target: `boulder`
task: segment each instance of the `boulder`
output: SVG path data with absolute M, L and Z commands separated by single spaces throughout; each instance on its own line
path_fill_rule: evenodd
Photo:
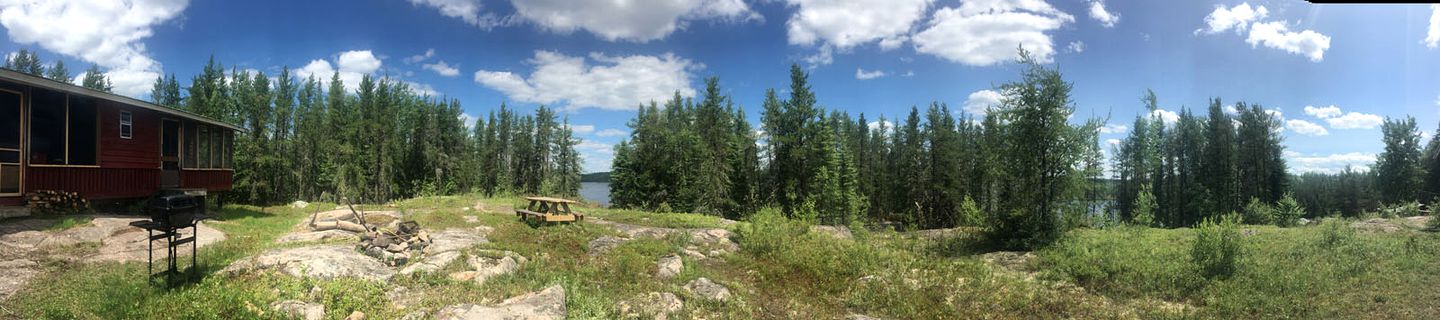
M 684 289 L 691 294 L 704 299 L 719 301 L 726 301 L 731 297 L 731 293 L 727 287 L 713 282 L 706 278 L 702 277 L 691 281 L 684 286 Z
M 697 260 L 705 259 L 708 257 L 696 250 L 687 248 L 682 250 L 682 252 L 684 255 Z
M 471 280 L 478 284 L 482 284 L 492 278 L 512 273 L 518 270 L 524 262 L 525 258 L 511 252 L 505 251 L 498 253 L 493 253 L 488 254 L 501 256 L 499 258 L 483 255 L 477 255 L 473 256 L 468 260 L 468 264 L 474 269 L 474 274 Z
M 592 255 L 602 254 L 617 247 L 630 240 L 628 239 L 611 236 L 602 236 L 589 242 L 587 248 L 587 252 Z
M 421 260 L 415 263 L 411 264 L 400 270 L 400 274 L 409 274 L 420 271 L 427 272 L 435 272 L 445 267 L 460 256 L 459 251 L 447 251 L 431 255 L 427 255 Z
M 281 314 L 295 319 L 314 320 L 324 319 L 325 315 L 325 306 L 320 304 L 314 304 L 296 300 L 287 300 L 276 302 L 271 304 L 271 309 Z
M 292 208 L 297 209 L 302 209 L 306 208 L 310 205 L 308 202 L 301 200 L 297 200 L 288 205 Z
M 853 239 L 853 235 L 850 229 L 844 226 L 836 226 L 816 225 L 810 227 L 810 231 L 813 232 L 828 235 L 835 238 L 848 240 Z
M 493 306 L 483 306 L 471 304 L 463 304 L 450 306 L 443 308 L 436 313 L 435 318 L 441 320 L 523 319 L 528 320 L 538 320 L 565 319 L 567 315 L 565 304 L 565 289 L 559 285 L 555 285 L 542 290 L 510 298 Z
M 360 311 L 354 311 L 343 320 L 362 320 L 366 319 L 366 314 Z
M 474 230 L 454 229 L 449 229 L 438 232 L 429 234 L 432 243 L 423 250 L 427 253 L 434 254 L 449 251 L 454 251 L 468 248 L 476 244 L 488 242 L 484 235 Z
M 272 270 L 295 277 L 309 277 L 327 280 L 346 277 L 384 281 L 392 277 L 395 271 L 376 259 L 356 251 L 345 245 L 325 245 L 308 247 L 273 249 L 254 256 L 241 259 L 236 261 L 221 271 L 227 274 L 234 275 L 254 271 Z
M 659 259 L 657 263 L 657 277 L 664 279 L 671 279 L 676 277 L 683 269 L 683 261 L 679 255 L 674 254 L 670 254 Z
M 34 261 L 23 259 L 15 259 L 17 260 L 0 261 L 0 301 L 3 301 L 11 295 L 22 289 L 38 273 L 36 269 L 40 266 Z
M 359 236 L 355 233 L 343 230 L 326 230 L 322 231 L 303 232 L 287 234 L 276 239 L 276 243 L 307 242 L 314 242 L 332 240 L 347 242 L 354 242 L 359 241 Z
M 658 320 L 668 320 L 669 315 L 683 309 L 683 301 L 674 294 L 667 292 L 650 292 L 641 297 L 617 303 L 617 307 L 622 316 L 628 318 L 652 318 Z

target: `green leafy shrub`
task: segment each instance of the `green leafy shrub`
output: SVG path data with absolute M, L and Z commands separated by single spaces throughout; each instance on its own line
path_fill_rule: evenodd
M 1261 201 L 1257 198 L 1252 198 L 1245 207 L 1243 213 L 1243 221 L 1245 224 L 1260 225 L 1267 225 L 1272 223 L 1275 209 L 1271 206 Z
M 785 218 L 777 208 L 765 208 L 752 215 L 748 224 L 740 225 L 736 231 L 736 236 L 740 246 L 744 250 L 758 256 L 767 256 L 779 251 L 785 250 L 792 245 L 796 238 L 804 235 L 808 230 L 808 226 L 802 222 Z
M 1134 213 L 1132 216 L 1132 222 L 1137 225 L 1146 226 L 1155 226 L 1154 213 L 1157 206 L 1155 199 L 1151 191 L 1151 187 L 1147 184 L 1142 186 L 1141 190 L 1138 194 L 1134 204 Z
M 1333 249 L 1350 244 L 1356 241 L 1355 231 L 1345 222 L 1339 219 L 1327 219 L 1321 226 L 1322 229 L 1318 246 L 1327 249 Z
M 983 211 L 978 206 L 969 196 L 966 196 L 959 207 L 959 220 L 957 224 L 963 226 L 983 226 L 985 218 Z
M 1301 206 L 1297 202 L 1290 193 L 1286 193 L 1284 197 L 1279 201 L 1274 209 L 1272 218 L 1275 225 L 1282 227 L 1292 227 L 1298 224 L 1298 220 L 1304 215 L 1305 209 Z
M 1240 263 L 1243 253 L 1243 241 L 1237 227 L 1238 217 L 1231 215 L 1221 217 L 1217 219 L 1213 218 L 1205 219 L 1196 230 L 1196 238 L 1191 251 L 1191 258 L 1200 270 L 1202 275 L 1208 279 L 1227 279 L 1240 268 Z
M 1434 231 L 1440 231 L 1440 210 L 1436 209 L 1436 205 L 1440 205 L 1440 203 L 1430 205 L 1431 211 L 1431 218 L 1427 225 L 1427 230 Z

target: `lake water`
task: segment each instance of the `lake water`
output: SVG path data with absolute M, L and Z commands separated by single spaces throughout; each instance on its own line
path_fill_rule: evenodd
M 607 182 L 582 182 L 579 192 L 581 197 L 585 200 L 599 204 L 608 207 L 610 203 L 610 188 Z

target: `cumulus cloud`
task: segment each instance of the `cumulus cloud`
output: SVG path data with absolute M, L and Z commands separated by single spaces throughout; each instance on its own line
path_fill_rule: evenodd
M 1432 11 L 1429 20 L 1427 31 L 1427 37 L 1421 41 L 1429 48 L 1435 48 L 1440 45 L 1440 4 L 1432 4 L 1430 7 Z
M 420 6 L 427 6 L 439 10 L 442 15 L 453 18 L 457 18 L 471 25 L 485 29 L 489 29 L 504 24 L 503 20 L 493 14 L 482 12 L 483 6 L 480 0 L 409 0 L 413 5 Z
M 871 130 L 881 129 L 885 130 L 889 130 L 894 128 L 894 124 L 890 121 L 886 120 L 878 120 L 867 123 L 867 128 Z
M 442 76 L 449 77 L 454 77 L 459 75 L 459 70 L 453 66 L 448 65 L 445 61 L 437 61 L 436 63 L 424 64 L 423 68 L 433 71 Z
M 1321 136 L 1328 135 L 1328 131 L 1323 127 L 1317 124 L 1308 121 L 1295 119 L 1285 121 L 1285 127 L 1299 134 L 1313 136 Z
M 613 161 L 613 144 L 602 143 L 586 139 L 580 139 L 580 141 L 575 147 L 581 155 L 583 169 L 587 172 L 596 172 L 609 171 L 611 165 Z
M 1074 53 L 1079 53 L 1084 51 L 1084 43 L 1081 41 L 1074 41 L 1069 43 L 1066 47 L 1067 51 Z
M 1291 169 L 1298 173 L 1305 173 L 1309 172 L 1334 174 L 1341 172 L 1347 165 L 1358 171 L 1367 171 L 1372 164 L 1376 161 L 1376 155 L 1371 153 L 1350 152 L 1352 153 L 1346 153 L 1323 155 L 1304 155 L 1296 153 L 1287 153 L 1288 163 L 1292 164 Z
M 570 129 L 577 134 L 588 134 L 594 132 L 596 128 L 594 125 L 569 125 Z
M 421 62 L 427 60 L 435 55 L 435 49 L 431 48 L 424 52 L 424 53 L 402 59 L 405 63 L 410 64 Z
M 884 71 L 878 70 L 867 71 L 860 68 L 857 68 L 855 75 L 856 79 L 863 80 L 868 80 L 883 77 L 887 75 Z
M 375 73 L 384 63 L 369 50 L 343 51 L 338 54 L 334 63 L 324 59 L 315 59 L 304 66 L 295 70 L 297 77 L 302 79 L 313 76 L 323 84 L 328 85 L 332 75 L 338 71 L 342 82 L 346 90 L 352 92 L 357 90 L 364 75 Z M 419 92 L 423 92 L 422 88 L 412 85 Z M 433 93 L 433 89 L 429 90 Z
M 798 7 L 787 23 L 788 42 L 793 45 L 813 45 L 817 43 L 840 49 L 846 49 L 879 40 L 882 48 L 895 48 L 905 41 L 905 36 L 915 22 L 922 18 L 927 8 L 933 0 L 787 0 L 788 5 Z
M 133 97 L 148 93 L 154 80 L 161 74 L 162 65 L 150 57 L 140 41 L 153 35 L 154 27 L 178 17 L 188 5 L 188 0 L 87 1 L 79 0 L 49 0 L 45 1 L 0 1 L 0 24 L 6 28 L 10 41 L 22 45 L 37 45 L 48 50 L 99 65 L 106 70 L 105 75 L 113 84 L 117 93 Z
M 1231 8 L 1227 8 L 1223 6 L 1218 6 L 1208 15 L 1203 19 L 1207 27 L 1195 30 L 1196 35 L 1202 33 L 1214 34 L 1223 32 L 1234 29 L 1237 32 L 1243 31 L 1248 27 L 1250 23 L 1267 17 L 1269 12 L 1264 6 L 1251 7 L 1247 2 L 1235 6 Z
M 994 107 L 999 107 L 1003 100 L 1004 95 L 998 91 L 986 89 L 973 92 L 968 96 L 962 107 L 963 111 L 973 114 L 981 115 L 986 114 L 989 108 Z
M 642 43 L 663 38 L 676 31 L 684 28 L 692 21 L 715 19 L 725 21 L 742 21 L 763 19 L 760 15 L 754 12 L 742 0 L 698 0 L 684 1 L 662 0 L 599 0 L 583 1 L 561 0 L 530 0 L 526 1 L 512 1 L 518 16 L 537 25 L 546 30 L 559 33 L 569 33 L 579 30 L 583 30 L 610 41 L 622 40 Z
M 690 85 L 691 71 L 703 68 L 700 64 L 669 54 L 654 56 L 641 55 L 613 57 L 593 52 L 588 58 L 597 64 L 591 65 L 585 57 L 574 57 L 548 51 L 536 51 L 534 57 L 526 62 L 536 67 L 528 78 L 512 72 L 481 70 L 474 72 L 474 82 L 504 93 L 511 99 L 524 102 L 547 104 L 563 104 L 572 109 L 592 107 L 610 110 L 631 110 L 641 103 L 667 100 L 678 91 L 681 96 L 692 97 L 697 93 Z
M 1180 117 L 1177 112 L 1161 109 L 1157 109 L 1151 112 L 1151 116 L 1161 119 L 1163 123 L 1168 125 L 1176 123 Z
M 1345 115 L 1324 119 L 1332 128 L 1339 129 L 1373 129 L 1383 123 L 1383 118 L 1377 115 L 1354 112 L 1345 113 Z
M 1342 115 L 1343 111 L 1339 108 L 1333 105 L 1325 107 L 1316 107 L 1307 105 L 1304 109 L 1305 114 L 1323 119 L 1336 117 Z
M 1112 138 L 1110 139 L 1106 139 L 1106 144 L 1113 146 L 1117 146 L 1120 145 L 1122 141 L 1119 139 Z
M 1303 55 L 1307 57 L 1313 62 L 1319 62 L 1323 60 L 1324 53 L 1330 46 L 1330 37 L 1311 30 L 1305 30 L 1298 32 L 1291 32 L 1283 22 L 1274 22 L 1256 23 L 1252 26 L 1246 42 L 1253 46 L 1262 45 L 1268 47 L 1283 50 L 1290 53 Z
M 466 129 L 473 129 L 476 123 L 477 118 L 467 113 L 461 113 L 457 118 L 462 121 Z
M 1056 50 L 1051 36 L 1047 32 L 1055 30 L 1066 24 L 1074 21 L 1074 17 L 1061 11 L 1041 0 L 991 0 L 963 2 L 958 8 L 946 7 L 935 11 L 925 29 L 911 36 L 917 52 L 934 55 L 950 61 L 973 66 L 987 66 L 1017 59 L 1017 47 L 1022 47 L 1029 51 L 1038 62 L 1049 63 Z
M 621 130 L 612 128 L 608 128 L 595 132 L 595 135 L 599 137 L 615 137 L 624 136 L 628 135 L 628 132 Z
M 1099 129 L 1100 133 L 1105 134 L 1116 134 L 1125 133 L 1128 129 L 1127 125 L 1117 124 L 1106 124 Z
M 1114 14 L 1105 9 L 1103 1 L 1097 0 L 1090 2 L 1089 11 L 1089 15 L 1103 26 L 1107 28 L 1113 27 L 1119 21 L 1120 17 L 1118 14 Z

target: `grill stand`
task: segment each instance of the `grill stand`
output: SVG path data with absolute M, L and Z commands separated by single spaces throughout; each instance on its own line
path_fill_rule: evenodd
M 186 243 L 190 243 L 191 255 L 191 264 L 185 280 L 194 280 L 197 271 L 197 253 L 198 221 L 205 219 L 205 216 L 195 216 L 196 223 L 192 223 L 187 226 L 174 227 L 149 220 L 131 222 L 130 225 L 146 230 L 148 238 L 147 247 L 147 275 L 151 280 L 164 274 L 166 287 L 173 285 L 174 276 L 180 275 L 177 254 Z M 166 269 L 159 273 L 154 273 L 154 253 L 155 241 L 165 240 L 167 252 L 166 261 Z M 186 228 L 191 228 L 191 237 L 184 237 L 181 232 Z

